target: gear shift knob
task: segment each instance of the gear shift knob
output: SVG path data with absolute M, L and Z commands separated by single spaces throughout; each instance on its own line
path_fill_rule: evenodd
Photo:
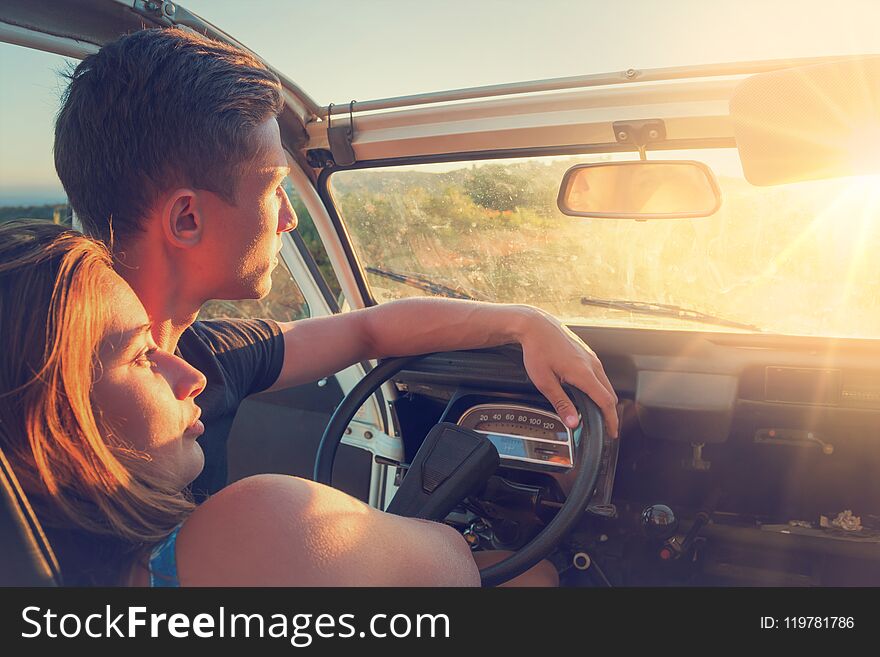
M 674 535 L 678 527 L 678 520 L 670 507 L 662 504 L 655 504 L 647 507 L 642 511 L 641 518 L 642 528 L 647 538 L 663 541 L 667 540 Z

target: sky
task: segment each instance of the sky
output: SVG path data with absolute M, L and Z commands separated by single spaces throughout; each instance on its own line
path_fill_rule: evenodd
M 289 0 L 182 0 L 182 4 L 250 47 L 293 80 L 322 105 L 488 84 L 622 70 L 758 59 L 855 53 L 880 53 L 880 0 L 637 0 L 615 2 L 590 0 L 443 0 L 336 0 L 332 2 Z M 66 65 L 63 58 L 0 43 L 0 205 L 38 203 L 64 199 L 51 161 L 52 126 L 64 81 L 57 74 Z

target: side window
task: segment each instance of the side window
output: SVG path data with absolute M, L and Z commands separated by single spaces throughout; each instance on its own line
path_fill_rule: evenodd
M 66 80 L 61 74 L 77 61 L 60 56 L 0 42 L 0 86 L 3 90 L 3 101 L 0 105 L 0 221 L 24 218 L 43 219 L 57 223 L 70 224 L 70 212 L 63 188 L 55 172 L 53 153 L 54 120 Z

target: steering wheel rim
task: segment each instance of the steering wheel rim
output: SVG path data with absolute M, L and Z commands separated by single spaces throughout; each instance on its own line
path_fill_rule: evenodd
M 599 473 L 604 442 L 604 422 L 598 406 L 576 387 L 564 386 L 579 412 L 582 419 L 580 427 L 573 432 L 575 480 L 564 503 L 555 516 L 532 540 L 508 557 L 479 571 L 483 587 L 495 586 L 523 573 L 549 554 L 586 510 L 595 488 Z M 346 429 L 363 403 L 384 383 L 406 367 L 432 354 L 422 354 L 414 356 L 386 359 L 364 377 L 345 397 L 335 410 L 322 436 L 316 455 L 313 479 L 319 483 L 331 485 L 333 464 L 337 450 Z

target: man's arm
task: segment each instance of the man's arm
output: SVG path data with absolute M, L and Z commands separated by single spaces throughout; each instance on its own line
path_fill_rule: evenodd
M 574 334 L 551 316 L 534 307 L 431 298 L 412 298 L 381 304 L 371 308 L 330 316 L 280 324 L 284 338 L 285 354 L 281 372 L 272 390 L 313 381 L 365 360 L 442 351 L 482 348 L 514 343 L 522 344 L 525 368 L 533 384 L 552 404 L 565 423 L 572 428 L 577 424 L 576 409 L 561 387 L 562 382 L 573 385 L 591 397 L 602 410 L 609 434 L 618 436 L 617 397 L 595 353 Z

